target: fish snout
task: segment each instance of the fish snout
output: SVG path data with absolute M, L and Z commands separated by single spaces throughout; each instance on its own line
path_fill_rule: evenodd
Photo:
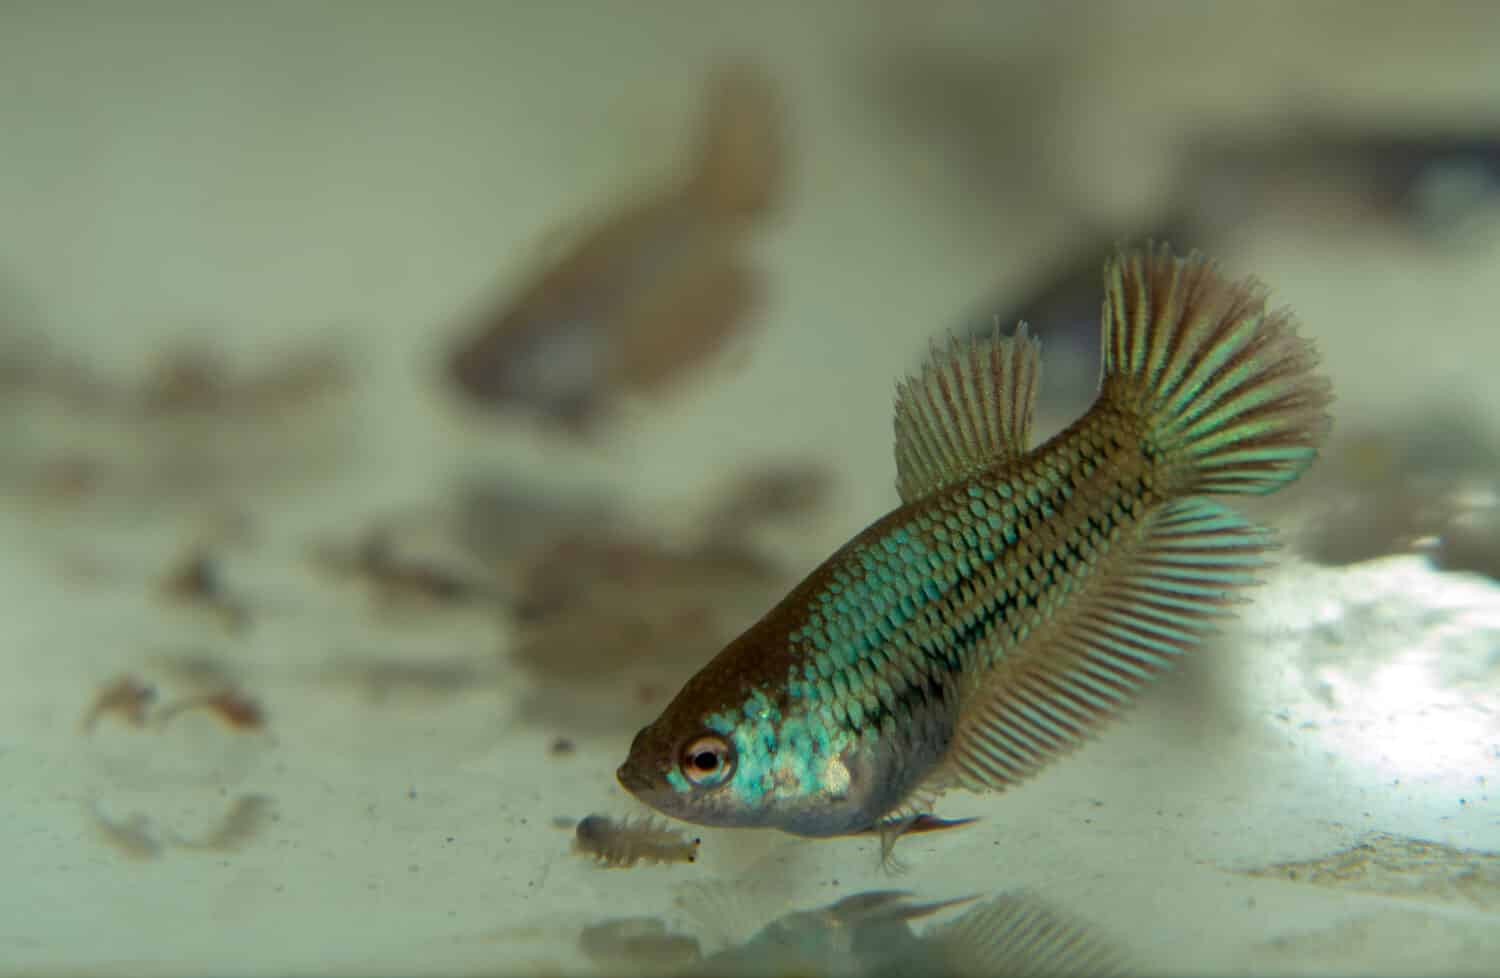
M 623 788 L 632 794 L 638 796 L 650 790 L 653 786 L 650 778 L 643 773 L 639 767 L 628 760 L 617 769 L 616 776 L 617 780 Z

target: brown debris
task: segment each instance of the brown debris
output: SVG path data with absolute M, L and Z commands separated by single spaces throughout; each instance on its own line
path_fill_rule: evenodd
M 228 686 L 173 701 L 153 711 L 159 697 L 157 687 L 131 675 L 123 675 L 102 688 L 86 712 L 80 729 L 85 735 L 92 734 L 101 716 L 115 714 L 132 728 L 162 730 L 177 716 L 187 711 L 203 709 L 212 712 L 231 728 L 238 731 L 259 731 L 266 727 L 265 713 L 257 702 L 245 694 Z
M 1242 871 L 1244 875 L 1372 893 L 1466 904 L 1486 911 L 1500 906 L 1500 853 L 1453 847 L 1441 843 L 1376 832 L 1355 845 L 1319 858 L 1274 864 Z
M 99 838 L 108 846 L 127 858 L 139 861 L 148 861 L 160 858 L 165 848 L 165 844 L 154 821 L 144 813 L 136 812 L 119 819 L 110 819 L 94 804 L 89 809 L 90 819 Z
M 328 349 L 311 349 L 292 354 L 258 372 L 245 372 L 237 376 L 223 353 L 199 349 L 170 349 L 136 396 L 141 410 L 149 416 L 194 414 L 203 415 L 224 414 L 259 415 L 296 407 L 340 389 L 348 384 L 347 366 L 342 358 Z
M 99 719 L 106 715 L 116 715 L 129 726 L 142 729 L 146 724 L 148 711 L 157 699 L 157 690 L 154 686 L 132 675 L 123 675 L 113 680 L 100 690 L 85 714 L 81 726 L 82 732 L 87 735 L 93 732 Z
M 378 525 L 367 530 L 353 547 L 322 546 L 313 549 L 312 558 L 317 565 L 337 574 L 359 579 L 370 587 L 373 599 L 382 607 L 449 606 L 471 603 L 494 588 L 475 568 L 451 566 L 457 561 L 442 562 L 429 555 L 417 555 L 406 552 L 409 548 L 398 545 L 398 528 L 388 525 Z
M 221 576 L 217 560 L 205 549 L 198 548 L 189 552 L 181 562 L 168 575 L 162 583 L 163 593 L 171 599 L 185 604 L 203 607 L 218 615 L 231 631 L 240 631 L 248 625 L 250 620 L 248 608 L 228 595 Z
M 241 850 L 262 833 L 274 816 L 274 802 L 268 795 L 248 794 L 235 799 L 218 822 L 200 836 L 188 837 L 160 824 L 158 820 L 142 812 L 135 812 L 118 819 L 110 819 L 95 803 L 88 806 L 90 820 L 102 841 L 127 858 L 144 861 L 160 858 L 169 848 L 224 853 Z
M 232 729 L 244 732 L 260 731 L 266 727 L 266 715 L 259 703 L 241 692 L 231 689 L 224 689 L 217 692 L 189 697 L 164 706 L 156 716 L 157 722 L 164 727 L 182 713 L 194 710 L 203 710 L 213 713 Z

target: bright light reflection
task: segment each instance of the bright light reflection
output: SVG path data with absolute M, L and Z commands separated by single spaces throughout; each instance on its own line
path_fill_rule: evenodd
M 1500 712 L 1481 701 L 1497 692 L 1480 684 L 1446 685 L 1442 680 L 1439 655 L 1430 648 L 1416 646 L 1381 665 L 1352 670 L 1331 666 L 1319 667 L 1315 676 L 1333 696 L 1334 705 L 1320 727 L 1329 748 L 1351 761 L 1377 769 L 1390 778 L 1472 781 L 1478 775 L 1500 774 Z

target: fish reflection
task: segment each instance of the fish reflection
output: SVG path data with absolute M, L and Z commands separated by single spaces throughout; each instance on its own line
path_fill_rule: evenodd
M 773 921 L 744 943 L 706 957 L 679 974 L 720 978 L 803 975 L 850 976 L 944 976 L 1049 975 L 1124 975 L 1124 957 L 1088 927 L 1030 893 L 1005 894 L 974 905 L 952 920 L 932 924 L 917 933 L 910 922 L 974 901 L 974 896 L 918 904 L 904 891 L 866 891 L 814 910 L 792 912 Z

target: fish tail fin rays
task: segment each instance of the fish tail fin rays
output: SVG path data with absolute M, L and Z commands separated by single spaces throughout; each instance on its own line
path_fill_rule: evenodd
M 1297 334 L 1297 323 L 1288 311 L 1268 311 L 1266 289 L 1253 279 L 1231 283 L 1201 254 L 1177 259 L 1163 246 L 1119 255 L 1106 264 L 1102 325 L 1103 353 L 1100 400 L 1137 416 L 1143 426 L 1144 450 L 1160 463 L 1172 489 L 1178 493 L 1270 494 L 1295 479 L 1312 463 L 1329 425 L 1330 384 L 1316 372 L 1318 357 L 1312 344 Z

